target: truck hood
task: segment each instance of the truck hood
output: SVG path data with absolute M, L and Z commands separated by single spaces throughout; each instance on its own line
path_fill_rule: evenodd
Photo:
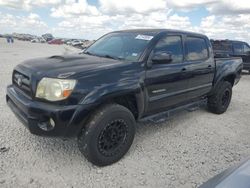
M 127 63 L 118 60 L 114 60 L 112 59 L 95 56 L 83 54 L 82 54 L 77 55 L 57 56 L 53 56 L 45 58 L 41 58 L 33 59 L 23 62 L 20 66 L 33 71 L 34 72 L 38 75 L 43 76 L 55 77 L 62 78 L 66 78 L 75 75 L 79 73 L 85 73 L 95 71 L 102 69 L 109 69 L 118 66 L 120 66 Z

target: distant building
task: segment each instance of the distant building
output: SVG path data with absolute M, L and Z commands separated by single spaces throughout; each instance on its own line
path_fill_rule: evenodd
M 53 35 L 49 33 L 47 33 L 41 36 L 47 41 L 51 41 L 50 40 L 54 39 Z

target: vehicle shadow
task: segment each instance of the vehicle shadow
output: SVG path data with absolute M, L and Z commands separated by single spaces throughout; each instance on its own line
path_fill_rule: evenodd
M 207 113 L 207 108 L 205 107 L 201 107 L 197 109 L 192 111 L 184 110 L 179 111 L 175 113 L 162 122 L 157 123 L 150 121 L 145 122 L 141 122 L 137 123 L 137 136 L 135 140 L 135 144 L 140 143 L 144 140 L 148 138 L 147 137 L 152 135 L 156 133 L 157 132 L 168 132 L 174 129 L 176 129 L 183 125 L 183 120 L 188 121 L 193 118 L 193 113 L 195 113 L 198 111 L 204 112 Z M 148 136 L 143 136 L 146 135 Z
M 245 71 L 244 71 L 240 74 L 243 75 L 250 75 L 250 73 Z

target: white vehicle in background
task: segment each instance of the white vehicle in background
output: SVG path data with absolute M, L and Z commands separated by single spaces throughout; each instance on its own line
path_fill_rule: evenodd
M 33 42 L 31 43 L 45 43 L 47 41 L 43 38 L 35 38 L 29 41 Z
M 32 43 L 36 43 L 40 42 L 38 38 L 35 38 L 31 40 Z
M 79 46 L 83 44 L 84 43 L 80 40 L 76 40 L 72 41 L 71 45 L 74 46 Z
M 72 42 L 76 40 L 74 39 L 69 39 L 71 40 L 67 40 L 66 44 L 68 45 L 72 45 Z
M 39 38 L 40 43 L 46 43 L 46 40 L 43 38 Z

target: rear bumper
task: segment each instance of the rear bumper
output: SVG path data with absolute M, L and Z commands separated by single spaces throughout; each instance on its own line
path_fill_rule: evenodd
M 8 105 L 16 116 L 28 129 L 32 134 L 48 136 L 54 136 L 69 137 L 77 135 L 82 127 L 81 125 L 85 117 L 87 116 L 88 112 L 82 105 L 59 106 L 57 105 L 49 104 L 42 102 L 34 101 L 28 98 L 22 94 L 16 91 L 13 85 L 7 87 L 6 101 Z M 43 130 L 41 127 L 45 125 L 49 125 L 51 117 L 55 123 L 55 127 L 50 130 Z

